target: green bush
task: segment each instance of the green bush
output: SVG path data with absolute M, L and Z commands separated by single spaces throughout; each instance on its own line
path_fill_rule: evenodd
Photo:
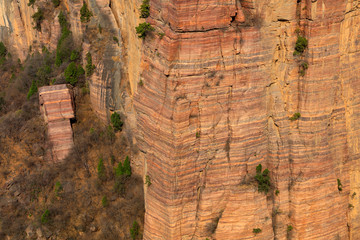
M 115 36 L 113 36 L 113 40 L 119 45 L 119 39 Z
M 5 57 L 7 53 L 7 50 L 3 42 L 0 42 L 0 57 Z
M 102 157 L 99 160 L 97 168 L 98 178 L 102 181 L 104 181 L 106 179 L 106 175 L 105 168 Z
M 293 121 L 298 120 L 301 116 L 302 115 L 298 112 L 294 113 L 292 117 L 289 118 L 289 120 Z
M 79 65 L 78 68 L 74 62 L 71 62 L 65 70 L 64 74 L 66 82 L 71 83 L 69 84 L 75 85 L 78 81 L 79 77 L 81 77 L 85 72 L 83 68 Z
M 132 228 L 130 230 L 130 234 L 132 239 L 135 240 L 138 235 L 139 235 L 139 231 L 140 227 L 136 220 L 133 223 Z
M 38 92 L 38 89 L 37 84 L 35 80 L 33 80 L 30 88 L 27 95 L 27 99 L 31 99 L 29 98 L 34 95 L 34 94 Z
M 165 35 L 165 33 L 163 32 L 159 32 L 158 35 L 160 38 L 161 40 Z
M 54 7 L 58 7 L 60 4 L 60 0 L 52 0 L 52 2 L 54 6 Z
M 86 2 L 83 2 L 83 5 L 81 9 L 80 10 L 80 18 L 81 22 L 85 23 L 90 21 L 91 16 L 93 15 L 91 11 L 89 10 L 87 5 Z
M 117 168 L 115 168 L 115 177 L 126 176 L 126 177 L 130 177 L 132 173 L 131 170 L 131 168 L 129 158 L 130 157 L 126 156 L 124 163 L 119 162 Z
M 152 184 L 150 179 L 149 175 L 146 175 L 145 179 L 145 183 L 148 187 Z
M 130 157 L 126 156 L 123 167 L 123 172 L 125 176 L 130 177 L 132 173 L 130 163 L 129 158 Z
M 148 33 L 155 30 L 154 26 L 153 28 L 149 23 L 143 22 L 145 23 L 140 23 L 136 28 L 136 33 L 137 33 L 139 38 L 143 38 L 144 39 Z
M 293 229 L 294 228 L 290 225 L 288 225 L 287 228 L 287 232 L 291 232 Z
M 44 224 L 48 223 L 50 217 L 50 213 L 48 209 L 47 208 L 41 216 L 41 223 Z
M 54 192 L 55 190 L 55 195 L 58 196 L 59 196 L 59 194 L 63 189 L 62 185 L 58 180 L 55 184 L 55 188 Z
M 267 193 L 269 190 L 271 185 L 270 180 L 269 171 L 270 170 L 266 169 L 262 172 L 262 166 L 260 163 L 256 168 L 256 174 L 255 179 L 258 183 L 258 190 L 259 192 L 263 192 Z
M 305 37 L 299 36 L 298 37 L 298 38 L 296 42 L 295 48 L 294 55 L 301 55 L 305 50 L 308 45 L 308 41 Z
M 337 179 L 338 190 L 341 191 L 342 191 L 342 184 L 340 180 L 341 179 Z
M 65 16 L 62 11 L 61 11 L 58 17 L 59 22 L 61 27 L 61 35 L 58 41 L 56 52 L 56 54 L 55 65 L 59 67 L 65 60 L 69 59 L 70 56 L 72 51 L 71 47 L 72 43 L 70 38 L 71 36 L 71 32 L 69 29 L 68 23 Z
M 28 5 L 29 6 L 33 6 L 36 0 L 29 0 Z
M 107 207 L 109 204 L 106 196 L 103 196 L 102 200 L 101 203 L 102 201 L 102 206 L 105 207 Z
M 111 115 L 111 122 L 115 130 L 120 131 L 122 130 L 123 122 L 122 122 L 119 114 L 115 112 Z
M 140 18 L 145 18 L 149 17 L 150 13 L 150 8 L 149 1 L 151 0 L 143 0 L 143 1 L 140 7 Z
M 263 231 L 259 228 L 254 228 L 253 231 L 253 233 L 257 234 L 262 232 Z
M 92 64 L 92 57 L 90 52 L 89 51 L 86 55 L 87 62 L 86 67 L 86 76 L 88 76 L 88 77 L 92 75 L 94 71 L 95 67 L 96 66 Z
M 75 50 L 74 49 L 71 53 L 70 58 L 71 61 L 75 61 L 75 60 L 79 59 L 80 55 L 79 57 L 79 52 Z
M 44 19 L 44 14 L 42 9 L 38 9 L 38 10 L 34 15 L 33 13 L 32 17 L 35 23 L 35 25 L 34 29 L 39 30 L 37 31 L 41 31 L 41 24 Z

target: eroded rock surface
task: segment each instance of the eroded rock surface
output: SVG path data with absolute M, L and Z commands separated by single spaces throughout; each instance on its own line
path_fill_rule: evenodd
M 232 0 L 210 1 L 167 1 L 151 0 L 151 16 L 147 21 L 156 27 L 156 31 L 166 33 L 162 39 L 153 33 L 144 41 L 143 56 L 143 70 L 144 86 L 139 88 L 135 100 L 138 118 L 140 148 L 145 154 L 147 174 L 153 183 L 147 189 L 144 239 L 270 239 L 355 239 L 359 238 L 359 212 L 348 204 L 358 204 L 359 174 L 358 140 L 359 136 L 358 111 L 359 97 L 355 89 L 359 87 L 358 37 L 359 11 L 357 1 L 266 1 L 236 1 Z M 258 193 L 254 180 L 256 166 L 260 163 L 270 171 L 273 188 L 266 198 L 263 193 Z M 308 39 L 308 49 L 298 57 L 293 55 L 298 33 Z M 288 119 L 296 112 L 302 113 L 300 119 L 293 121 Z M 302 62 L 308 62 L 308 69 L 302 73 Z M 342 191 L 338 190 L 337 178 L 342 182 Z M 252 231 L 256 228 L 261 228 L 262 232 L 256 235 Z M 215 229 L 209 228 L 214 222 L 217 222 Z

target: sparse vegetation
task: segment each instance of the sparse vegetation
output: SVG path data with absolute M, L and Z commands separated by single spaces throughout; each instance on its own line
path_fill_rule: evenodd
M 158 36 L 160 37 L 161 40 L 165 35 L 165 33 L 163 32 L 158 32 Z
M 103 196 L 102 200 L 101 201 L 102 205 L 105 209 L 106 206 L 107 208 L 109 204 L 106 196 Z
M 103 160 L 102 156 L 101 158 L 100 156 L 97 168 L 98 179 L 101 179 L 99 180 L 104 181 L 106 179 L 106 175 L 105 166 Z
M 111 116 L 111 123 L 113 126 L 115 130 L 120 131 L 122 130 L 123 123 L 120 116 L 117 112 L 114 112 Z
M 38 89 L 37 84 L 35 80 L 33 80 L 30 88 L 27 95 L 27 99 L 31 99 L 29 98 L 34 95 L 34 94 L 38 92 Z
M 95 67 L 96 69 L 95 65 L 92 64 L 92 56 L 90 52 L 89 51 L 86 55 L 87 64 L 86 65 L 86 76 L 88 77 L 92 75 L 93 74 Z
M 55 183 L 55 189 L 54 189 L 56 197 L 57 195 L 58 197 L 60 193 L 63 189 L 63 188 L 62 184 L 58 181 Z
M 47 208 L 41 216 L 41 223 L 44 224 L 48 223 L 49 222 L 50 214 L 49 210 Z
M 148 187 L 152 184 L 150 179 L 149 175 L 146 175 L 145 179 L 145 183 Z
M 115 42 L 116 42 L 118 46 L 119 44 L 119 39 L 115 36 L 113 36 L 114 43 Z
M 84 0 L 82 8 L 80 10 L 80 18 L 81 22 L 86 23 L 90 21 L 91 16 L 93 16 L 92 12 L 89 10 L 87 5 L 85 1 Z
M 28 5 L 28 6 L 32 6 L 33 7 L 35 3 L 36 0 L 29 0 Z
M 287 232 L 291 232 L 293 229 L 292 225 L 288 225 L 287 228 Z
M 342 190 L 342 184 L 340 180 L 341 179 L 337 179 L 338 191 L 341 192 Z
M 79 59 L 80 55 L 79 57 L 79 52 L 75 50 L 74 49 L 71 53 L 70 58 L 71 61 L 77 61 L 75 60 Z
M 149 4 L 150 0 L 143 0 L 143 1 L 140 7 L 140 18 L 145 18 L 149 17 L 150 13 L 150 6 Z
M 277 189 L 276 189 L 275 194 L 277 197 L 280 192 L 278 189 Z
M 293 54 L 294 56 L 301 55 L 305 50 L 308 45 L 308 40 L 306 38 L 299 35 L 296 42 L 295 49 L 294 53 Z
M 7 50 L 3 42 L 0 42 L 0 57 L 6 57 L 7 51 Z
M 153 28 L 149 23 L 143 22 L 145 23 L 140 23 L 136 28 L 136 33 L 137 33 L 139 38 L 143 38 L 144 39 L 148 33 L 155 30 L 154 26 Z
M 354 207 L 352 204 L 348 204 L 348 208 L 351 209 L 355 208 Z
M 138 86 L 142 87 L 144 84 L 141 78 L 138 83 Z
M 301 116 L 302 115 L 298 112 L 294 113 L 292 117 L 289 118 L 289 120 L 293 121 L 298 120 Z
M 59 6 L 60 4 L 60 0 L 52 0 L 52 2 L 55 8 Z
M 200 138 L 200 132 L 198 130 L 196 133 L 196 138 Z
M 34 29 L 39 30 L 37 31 L 41 31 L 41 24 L 44 19 L 44 14 L 42 9 L 40 7 L 37 12 L 32 15 L 32 17 L 35 23 L 35 25 Z
M 262 232 L 263 231 L 259 228 L 254 228 L 253 231 L 253 233 L 257 234 Z
M 270 189 L 271 184 L 270 181 L 269 171 L 270 170 L 266 169 L 262 172 L 262 166 L 260 163 L 256 168 L 256 174 L 255 179 L 258 183 L 258 191 L 261 192 L 265 192 L 266 195 Z
M 58 17 L 59 22 L 61 27 L 61 35 L 58 41 L 56 52 L 56 54 L 55 65 L 59 67 L 64 61 L 68 60 L 71 55 L 73 43 L 72 44 L 71 32 L 69 29 L 68 23 L 65 16 L 62 11 L 61 11 Z
M 140 227 L 136 220 L 133 223 L 132 227 L 130 229 L 130 234 L 132 239 L 134 240 L 138 237 L 139 233 Z

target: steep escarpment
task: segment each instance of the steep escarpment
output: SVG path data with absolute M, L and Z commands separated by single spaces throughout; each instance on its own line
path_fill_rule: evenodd
M 153 0 L 150 5 L 151 15 L 147 21 L 156 27 L 156 32 L 165 32 L 163 39 L 155 33 L 147 36 L 144 42 L 142 71 L 143 85 L 135 95 L 135 106 L 138 114 L 139 146 L 146 156 L 146 173 L 152 182 L 146 193 L 145 239 L 242 239 L 246 238 L 269 239 L 333 239 L 358 239 L 358 160 L 357 88 L 359 84 L 357 54 L 357 25 L 359 21 L 357 3 L 352 1 L 255 1 L 162 1 Z M 261 164 L 270 170 L 272 189 L 266 196 L 258 192 L 254 178 L 256 165 Z M 308 49 L 297 55 L 293 53 L 298 36 L 304 36 L 308 41 Z M 300 113 L 302 117 L 289 119 L 295 113 Z M 257 234 L 252 233 L 257 227 L 263 231 Z

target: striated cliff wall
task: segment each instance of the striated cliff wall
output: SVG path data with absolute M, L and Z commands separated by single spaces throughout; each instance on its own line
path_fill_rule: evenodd
M 137 39 L 134 27 L 140 22 L 138 10 L 141 0 L 88 0 L 88 5 L 94 16 L 88 24 L 82 24 L 78 16 L 83 1 L 64 0 L 59 9 L 50 10 L 43 23 L 41 32 L 34 30 L 31 17 L 39 5 L 50 8 L 48 1 L 38 0 L 34 8 L 27 6 L 27 0 L 0 0 L 0 39 L 22 60 L 26 58 L 30 46 L 37 51 L 45 44 L 51 51 L 56 48 L 60 28 L 56 17 L 61 9 L 66 9 L 76 44 L 82 45 L 84 57 L 88 51 L 92 53 L 97 72 L 90 79 L 90 94 L 93 108 L 104 121 L 111 111 L 119 110 L 125 114 L 130 131 L 129 136 L 136 132 L 138 146 L 146 163 L 137 162 L 152 183 L 146 190 L 146 210 L 144 239 L 359 239 L 360 222 L 359 201 L 360 191 L 359 138 L 359 97 L 357 93 L 359 86 L 359 2 L 355 0 L 303 0 L 299 1 L 247 0 L 166 0 L 150 0 L 151 16 L 146 20 L 157 29 L 143 40 Z M 260 163 L 270 170 L 272 189 L 267 195 L 258 192 L 254 181 L 255 167 Z M 303 55 L 293 56 L 297 34 L 304 35 L 310 44 Z M 302 113 L 300 119 L 293 121 L 288 120 L 296 112 Z M 342 182 L 342 191 L 338 191 L 337 178 Z M 263 231 L 256 235 L 252 231 L 259 227 Z M 306 61 L 308 68 L 303 72 L 302 66 Z M 141 77 L 144 86 L 136 85 Z M 287 232 L 289 224 L 294 228 Z
M 358 107 L 359 97 L 356 90 L 359 85 L 358 41 L 359 15 L 358 2 L 350 0 L 255 1 L 233 0 L 207 1 L 169 1 L 151 0 L 151 17 L 147 21 L 156 27 L 156 31 L 166 33 L 162 39 L 155 33 L 147 37 L 143 44 L 143 72 L 144 86 L 138 89 L 135 99 L 135 106 L 138 114 L 139 146 L 145 154 L 147 174 L 153 183 L 147 189 L 144 239 L 287 239 L 359 239 L 359 140 Z M 260 163 L 270 171 L 273 188 L 269 194 L 258 193 L 254 182 L 255 168 Z M 297 33 L 308 38 L 309 48 L 300 56 L 293 56 Z M 292 122 L 288 119 L 296 112 L 301 113 L 301 118 Z M 308 69 L 302 73 L 302 62 L 308 62 Z M 254 228 L 261 228 L 262 232 L 256 235 L 252 232 Z M 342 184 L 342 191 L 338 190 L 337 178 Z M 287 231 L 289 224 L 293 227 L 293 231 Z

